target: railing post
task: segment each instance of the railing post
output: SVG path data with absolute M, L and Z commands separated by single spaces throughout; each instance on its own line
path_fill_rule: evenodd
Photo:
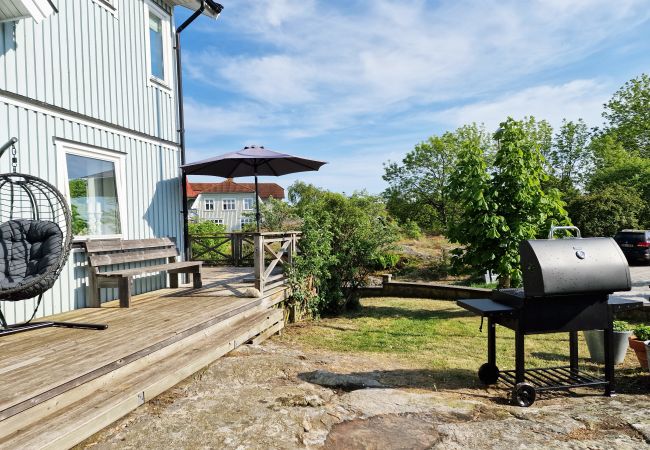
M 238 239 L 239 235 L 235 233 L 230 233 L 231 247 L 231 256 L 232 260 L 231 262 L 233 266 L 237 267 L 240 265 L 239 262 L 240 256 L 239 258 L 238 251 Z
M 255 287 L 262 295 L 264 290 L 264 270 L 265 272 L 264 263 L 264 236 L 258 233 L 254 234 L 254 265 L 255 283 Z

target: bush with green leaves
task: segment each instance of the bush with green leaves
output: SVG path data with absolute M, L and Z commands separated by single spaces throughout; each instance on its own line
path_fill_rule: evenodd
M 297 300 L 303 303 L 303 309 L 313 315 L 338 312 L 358 306 L 358 288 L 362 287 L 380 256 L 390 253 L 399 236 L 399 228 L 389 217 L 384 204 L 380 198 L 363 193 L 356 193 L 351 196 L 330 192 L 299 182 L 290 187 L 289 195 L 294 203 L 294 211 L 302 221 L 302 237 L 300 244 L 301 253 L 296 259 L 291 281 Z
M 225 226 L 208 220 L 203 220 L 195 222 L 188 223 L 189 235 L 198 239 L 193 239 L 191 247 L 192 257 L 195 259 L 202 260 L 213 264 L 217 264 L 224 261 L 224 256 L 220 254 L 229 255 L 231 252 L 230 240 L 220 236 L 225 233 Z M 214 247 L 217 251 L 207 250 Z
M 615 320 L 617 321 L 613 321 L 613 331 L 618 332 L 623 332 L 632 331 L 632 327 L 631 326 L 628 322 L 620 320 Z
M 410 219 L 407 219 L 405 223 L 403 223 L 400 227 L 403 235 L 410 239 L 421 239 L 423 235 L 422 231 L 420 227 L 417 222 Z
M 633 329 L 633 333 L 636 339 L 641 341 L 645 341 L 650 340 L 650 326 L 646 325 L 638 325 Z

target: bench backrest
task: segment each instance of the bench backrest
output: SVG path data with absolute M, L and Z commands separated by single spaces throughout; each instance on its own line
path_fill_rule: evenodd
M 158 259 L 167 258 L 172 258 L 170 262 L 175 260 L 178 256 L 178 251 L 174 242 L 170 237 L 161 238 L 134 240 L 90 240 L 86 242 L 86 250 L 88 257 L 91 266 L 97 270 L 101 267 L 127 263 L 142 262 Z

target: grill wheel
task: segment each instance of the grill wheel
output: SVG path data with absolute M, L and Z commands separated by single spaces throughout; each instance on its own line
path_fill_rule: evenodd
M 493 364 L 489 363 L 484 363 L 479 369 L 478 374 L 479 380 L 485 385 L 491 385 L 496 383 L 498 379 L 499 375 L 499 370 L 497 366 Z
M 531 406 L 534 402 L 536 398 L 536 393 L 535 389 L 531 384 L 523 382 L 524 383 L 518 383 L 514 388 L 512 394 L 512 404 L 522 407 L 527 407 Z

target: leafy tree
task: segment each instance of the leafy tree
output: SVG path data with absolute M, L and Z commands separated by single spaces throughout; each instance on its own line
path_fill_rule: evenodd
M 449 201 L 447 187 L 450 176 L 455 167 L 458 149 L 457 137 L 452 133 L 447 132 L 440 136 L 432 136 L 427 140 L 416 145 L 414 149 L 405 156 L 401 163 L 389 162 L 384 165 L 385 172 L 383 178 L 389 186 L 384 193 L 390 213 L 402 223 L 409 221 L 415 222 L 422 228 L 428 231 L 442 231 L 449 219 L 455 215 L 453 204 Z
M 601 236 L 612 236 L 618 231 L 625 228 L 636 228 L 640 226 L 639 217 L 644 207 L 644 203 L 636 192 L 623 186 L 614 184 L 596 192 L 578 197 L 571 202 L 567 208 L 574 224 L 579 227 L 584 237 Z
M 594 164 L 593 151 L 590 145 L 590 131 L 582 118 L 575 122 L 564 119 L 560 128 L 554 139 L 553 144 L 544 154 L 550 166 L 552 175 L 558 179 L 558 187 L 563 191 L 567 191 L 584 186 L 588 175 Z
M 650 158 L 650 77 L 646 73 L 625 83 L 604 106 L 605 110 L 603 116 L 608 122 L 604 129 L 604 133 L 612 135 L 630 154 Z
M 261 225 L 264 230 L 271 231 L 286 231 L 295 230 L 299 226 L 298 219 L 290 205 L 283 201 L 271 197 L 260 204 Z M 254 218 L 254 213 L 252 213 L 252 217 Z
M 520 122 L 509 117 L 494 135 L 498 147 L 493 164 L 489 166 L 479 139 L 470 132 L 466 134 L 459 163 L 450 183 L 451 194 L 460 207 L 462 212 L 457 221 L 449 226 L 449 239 L 464 245 L 455 251 L 456 263 L 468 266 L 475 270 L 491 270 L 498 274 L 500 288 L 521 283 L 518 246 L 522 240 L 534 238 L 545 234 L 552 223 L 569 223 L 559 193 L 555 188 L 545 192 L 541 185 L 548 177 L 545 171 L 542 150 L 548 135 L 545 122 L 535 122 L 533 117 Z

